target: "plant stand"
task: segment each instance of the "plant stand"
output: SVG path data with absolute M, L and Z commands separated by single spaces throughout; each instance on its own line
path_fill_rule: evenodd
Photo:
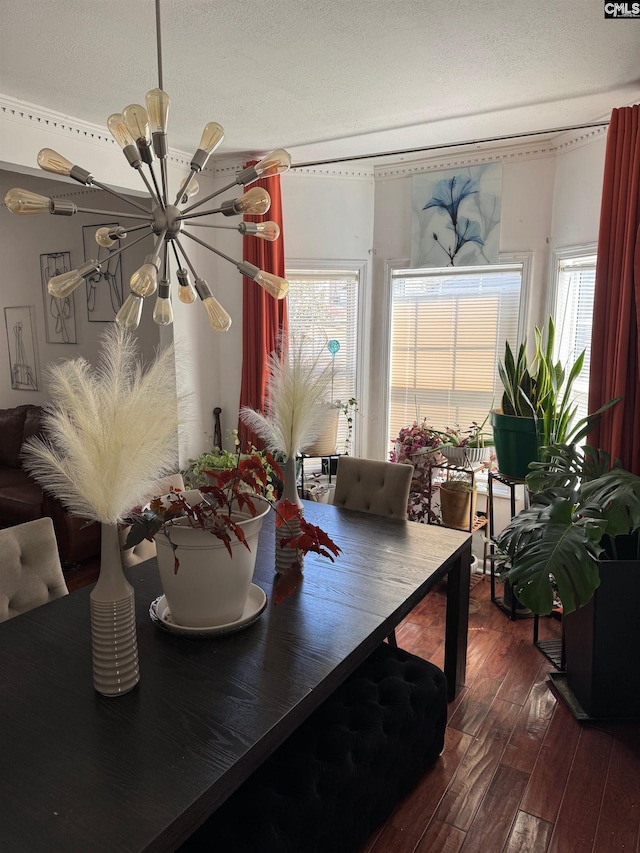
M 487 509 L 489 536 L 489 549 L 492 556 L 496 551 L 492 541 L 495 533 L 494 514 L 494 483 L 498 482 L 508 487 L 510 499 L 510 519 L 516 515 L 516 487 L 520 485 L 526 486 L 524 480 L 508 477 L 496 471 L 488 471 L 488 496 Z M 517 599 L 513 595 L 510 602 L 505 602 L 505 598 L 496 595 L 495 562 L 490 558 L 490 580 L 491 586 L 490 591 L 491 601 L 513 621 L 519 618 L 530 618 L 534 615 L 529 611 L 527 613 L 517 612 Z M 528 508 L 528 490 L 524 487 L 524 506 Z

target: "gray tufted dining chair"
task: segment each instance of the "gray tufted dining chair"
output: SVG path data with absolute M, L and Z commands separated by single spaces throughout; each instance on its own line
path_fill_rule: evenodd
M 385 462 L 347 456 L 341 456 L 338 461 L 335 491 L 333 501 L 335 506 L 393 518 L 406 519 L 408 502 L 413 470 L 412 465 Z M 397 646 L 395 628 L 387 638 L 390 645 Z
M 0 622 L 11 618 L 68 594 L 60 562 L 53 524 L 51 518 L 46 517 L 0 530 Z
M 411 465 L 385 462 L 347 456 L 341 456 L 338 461 L 335 490 L 333 504 L 341 507 L 393 518 L 406 519 L 408 501 L 413 469 Z

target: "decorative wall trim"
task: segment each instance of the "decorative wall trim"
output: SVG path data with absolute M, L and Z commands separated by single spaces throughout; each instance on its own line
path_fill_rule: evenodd
M 306 177 L 333 178 L 356 180 L 401 179 L 422 172 L 497 162 L 506 163 L 559 155 L 573 148 L 582 146 L 605 134 L 608 129 L 604 126 L 560 135 L 550 139 L 497 149 L 488 147 L 477 150 L 458 151 L 448 154 L 441 154 L 431 157 L 426 154 L 418 158 L 375 165 L 354 166 L 335 164 L 295 168 L 295 161 L 292 173 Z M 39 127 L 66 137 L 73 136 L 87 142 L 104 146 L 116 146 L 115 142 L 105 128 L 76 118 L 56 113 L 42 106 L 19 101 L 7 95 L 0 94 L 0 117 L 23 124 Z M 210 166 L 203 171 L 211 177 L 233 177 L 251 155 L 234 155 L 222 161 L 212 161 Z M 188 171 L 193 153 L 171 149 L 168 157 L 170 164 Z
M 406 178 L 418 173 L 434 170 L 438 170 L 497 162 L 507 163 L 556 156 L 572 148 L 579 147 L 606 133 L 607 127 L 603 126 L 582 131 L 563 134 L 549 139 L 501 148 L 490 148 L 488 143 L 484 143 L 481 151 L 469 150 L 465 152 L 457 151 L 448 155 L 425 156 L 416 159 L 373 166 L 376 180 L 381 179 Z
M 0 94 L 0 118 L 56 133 L 65 138 L 72 136 L 86 142 L 108 147 L 112 150 L 118 146 L 105 128 L 77 118 L 56 113 L 42 106 L 19 101 L 7 95 Z M 240 160 L 235 156 L 233 162 L 227 160 L 219 167 L 213 161 L 213 168 L 205 168 L 204 172 L 210 176 L 215 177 L 219 175 L 234 174 L 242 168 Z M 186 152 L 171 148 L 167 159 L 170 164 L 188 171 L 193 152 Z

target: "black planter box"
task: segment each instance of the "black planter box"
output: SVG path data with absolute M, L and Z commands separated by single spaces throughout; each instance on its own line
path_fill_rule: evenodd
M 564 636 L 566 655 L 566 682 L 573 695 L 590 718 L 619 718 L 640 717 L 640 601 L 640 561 L 634 560 L 600 561 L 601 583 L 593 598 L 588 604 L 564 617 Z

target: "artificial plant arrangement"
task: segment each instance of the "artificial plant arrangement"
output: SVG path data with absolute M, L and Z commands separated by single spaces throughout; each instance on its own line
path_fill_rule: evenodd
M 95 688 L 104 695 L 118 695 L 131 689 L 139 681 L 133 592 L 122 571 L 117 526 L 132 505 L 139 503 L 161 477 L 176 469 L 177 457 L 178 405 L 173 348 L 165 348 L 146 369 L 137 357 L 135 337 L 112 324 L 103 336 L 99 363 L 94 369 L 81 357 L 49 365 L 48 381 L 52 402 L 44 406 L 42 420 L 44 436 L 29 439 L 22 450 L 25 468 L 75 515 L 102 523 L 100 576 L 90 595 Z
M 517 514 L 494 540 L 498 550 L 497 558 L 505 564 L 499 576 L 510 583 L 518 600 L 536 614 L 550 614 L 557 594 L 565 614 L 589 603 L 600 583 L 600 575 L 608 560 L 623 559 L 640 560 L 640 477 L 623 468 L 617 459 L 613 462 L 605 451 L 586 446 L 564 444 L 546 448 L 547 460 L 531 465 L 532 470 L 525 480 L 532 494 L 531 507 Z
M 329 405 L 327 399 L 332 373 L 330 365 L 322 366 L 321 356 L 311 357 L 307 354 L 304 339 L 291 342 L 282 355 L 275 352 L 270 354 L 268 363 L 267 400 L 264 414 L 246 406 L 241 409 L 240 416 L 250 429 L 262 439 L 270 452 L 282 454 L 285 460 L 283 496 L 277 506 L 280 516 L 286 516 L 289 532 L 294 531 L 293 538 L 276 535 L 276 572 L 275 595 L 283 597 L 297 587 L 302 578 L 304 550 L 287 543 L 303 541 L 298 538 L 304 534 L 303 506 L 297 490 L 296 457 L 302 448 L 312 443 L 322 430 Z M 331 542 L 336 555 L 340 550 Z M 295 505 L 298 509 L 297 515 L 292 512 Z
M 219 455 L 227 461 L 234 460 L 231 466 L 199 469 L 205 481 L 197 490 L 173 491 L 166 495 L 153 498 L 145 507 L 136 506 L 127 519 L 131 526 L 125 545 L 126 548 L 133 547 L 145 538 L 151 540 L 161 532 L 169 540 L 174 553 L 174 573 L 180 568 L 179 549 L 171 538 L 172 526 L 177 523 L 206 531 L 221 540 L 232 558 L 232 543 L 234 538 L 250 551 L 241 523 L 243 516 L 256 517 L 263 506 L 274 508 L 281 547 L 289 550 L 293 556 L 314 552 L 333 560 L 341 551 L 325 532 L 305 519 L 298 505 L 286 500 L 276 501 L 270 477 L 282 478 L 282 470 L 270 451 L 251 451 L 242 453 L 239 444 L 235 456 L 224 451 Z M 274 601 L 279 603 L 296 588 L 288 576 L 274 584 Z
M 414 468 L 407 511 L 408 520 L 438 524 L 439 518 L 432 504 L 433 492 L 432 474 L 434 468 L 442 464 L 443 458 L 440 449 L 442 442 L 440 433 L 428 424 L 425 418 L 420 424 L 416 419 L 412 425 L 401 429 L 390 454 L 390 461 L 410 465 Z

